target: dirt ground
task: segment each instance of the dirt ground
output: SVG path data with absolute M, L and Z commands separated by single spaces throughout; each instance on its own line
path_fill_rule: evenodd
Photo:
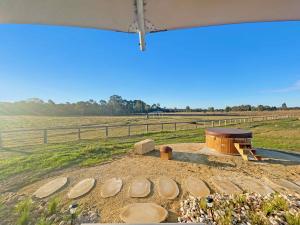
M 215 176 L 226 178 L 230 180 L 237 179 L 243 179 L 243 177 L 251 177 L 258 180 L 264 177 L 271 179 L 280 178 L 284 178 L 293 181 L 300 179 L 300 156 L 283 154 L 271 154 L 260 149 L 260 153 L 273 157 L 273 159 L 266 158 L 261 162 L 247 162 L 242 160 L 240 156 L 226 156 L 205 148 L 204 144 L 176 144 L 170 145 L 173 149 L 173 160 L 168 161 L 164 161 L 159 158 L 159 152 L 155 151 L 143 156 L 131 154 L 127 155 L 108 163 L 93 167 L 61 172 L 58 176 L 68 176 L 70 181 L 68 185 L 64 190 L 57 194 L 66 204 L 70 202 L 66 196 L 69 189 L 82 179 L 92 177 L 96 179 L 97 183 L 93 190 L 85 196 L 77 200 L 80 206 L 87 207 L 91 209 L 98 209 L 100 216 L 100 222 L 106 223 L 121 222 L 119 216 L 121 209 L 130 203 L 145 202 L 151 202 L 159 204 L 169 211 L 169 216 L 167 222 L 177 222 L 179 202 L 188 195 L 184 186 L 184 181 L 189 175 L 201 179 L 207 183 L 212 192 L 215 190 L 211 180 Z M 180 195 L 174 200 L 162 200 L 158 194 L 157 187 L 158 177 L 162 175 L 175 179 L 180 189 Z M 144 177 L 149 179 L 152 183 L 151 193 L 148 197 L 139 199 L 129 197 L 128 192 L 131 181 L 137 177 Z M 105 199 L 100 196 L 101 186 L 104 181 L 113 177 L 117 177 L 123 179 L 123 187 L 120 193 L 113 197 Z M 37 182 L 19 191 L 24 194 L 30 195 L 41 185 L 54 178 L 54 177 Z

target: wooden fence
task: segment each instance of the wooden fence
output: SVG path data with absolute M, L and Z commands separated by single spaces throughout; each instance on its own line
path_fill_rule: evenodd
M 243 123 L 248 123 L 262 121 L 282 119 L 290 118 L 292 116 L 287 115 L 283 116 L 262 116 L 239 118 L 231 118 L 219 120 L 204 120 L 198 121 L 172 122 L 150 123 L 137 124 L 115 125 L 97 125 L 91 126 L 69 127 L 60 127 L 40 129 L 29 129 L 7 130 L 0 131 L 0 148 L 10 147 L 54 143 L 59 143 L 78 140 L 95 139 L 99 138 L 120 137 L 139 135 L 152 132 L 171 131 L 194 129 L 200 128 L 215 127 L 228 126 Z

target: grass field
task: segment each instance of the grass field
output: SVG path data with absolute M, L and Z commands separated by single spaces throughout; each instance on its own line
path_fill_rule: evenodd
M 132 148 L 134 143 L 145 138 L 151 138 L 155 140 L 157 144 L 193 142 L 204 142 L 204 130 L 201 128 L 197 129 L 177 131 L 160 132 L 130 137 L 78 141 L 59 144 L 52 144 L 13 148 L 5 148 L 0 150 L 0 187 L 1 191 L 13 188 L 18 188 L 53 172 L 68 168 L 73 168 L 85 166 L 90 166 L 109 161 L 116 157 L 129 152 Z M 252 130 L 254 134 L 253 143 L 255 147 L 289 150 L 300 152 L 300 120 L 296 119 L 285 119 L 287 120 L 268 121 L 252 123 L 248 123 L 236 125 L 238 127 Z
M 56 117 L 34 116 L 0 116 L 0 147 L 13 147 L 35 145 L 44 143 L 46 138 L 47 143 L 58 143 L 74 141 L 79 139 L 86 140 L 104 138 L 108 135 L 110 137 L 123 137 L 129 135 L 139 135 L 145 133 L 150 133 L 164 131 L 195 129 L 195 128 L 211 124 L 211 120 L 237 119 L 237 124 L 239 118 L 245 118 L 251 116 L 274 116 L 272 112 L 258 114 L 254 112 L 250 114 L 244 113 L 220 113 L 210 114 L 208 113 L 180 114 L 158 117 L 154 117 L 146 118 L 145 116 L 101 117 Z M 17 132 L 4 132 L 8 130 L 19 130 L 22 129 L 38 129 L 34 130 Z M 184 122 L 197 121 L 198 125 L 185 123 L 177 123 L 176 128 L 174 122 Z M 288 112 L 277 112 L 276 115 L 281 115 Z M 163 126 L 159 123 L 174 123 L 172 124 L 164 124 Z M 106 129 L 104 126 L 113 126 Z M 258 118 L 255 119 L 260 121 L 262 117 Z M 141 124 L 151 124 L 147 126 Z M 206 124 L 202 122 L 206 120 Z M 47 127 L 47 131 L 43 130 Z M 128 125 L 131 125 L 129 129 Z M 79 131 L 78 127 L 81 127 Z

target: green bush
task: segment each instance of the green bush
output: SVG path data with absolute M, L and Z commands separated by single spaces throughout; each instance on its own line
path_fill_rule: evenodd
M 268 219 L 263 215 L 259 213 L 255 213 L 251 212 L 248 216 L 250 221 L 251 221 L 251 224 L 260 225 L 268 225 L 269 223 Z
M 29 224 L 30 216 L 30 212 L 32 208 L 32 204 L 33 204 L 31 199 L 27 199 L 20 201 L 15 207 L 16 211 L 19 215 L 19 218 L 17 220 L 17 225 L 25 225 Z
M 58 198 L 54 198 L 50 200 L 48 204 L 48 214 L 51 215 L 55 214 L 58 210 L 59 200 Z
M 300 213 L 299 213 L 295 215 L 294 215 L 290 213 L 286 213 L 285 217 L 286 221 L 289 225 L 300 225 Z
M 276 193 L 272 199 L 264 203 L 263 202 L 262 209 L 265 215 L 269 215 L 275 212 L 276 211 L 284 211 L 288 210 L 289 206 L 287 201 L 282 197 L 277 194 Z

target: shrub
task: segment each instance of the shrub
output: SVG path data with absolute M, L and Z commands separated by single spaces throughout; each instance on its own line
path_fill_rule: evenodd
M 19 218 L 17 220 L 17 225 L 25 225 L 29 224 L 30 217 L 30 213 L 32 206 L 32 200 L 30 199 L 26 199 L 21 201 L 16 205 L 16 211 L 19 215 Z
M 39 219 L 36 224 L 37 225 L 51 225 L 52 224 L 49 220 L 48 222 L 44 216 L 40 218 Z
M 286 221 L 289 225 L 300 225 L 300 213 L 299 213 L 295 215 L 294 215 L 290 213 L 286 213 L 285 217 Z
M 262 205 L 262 209 L 265 214 L 265 215 L 269 215 L 276 211 L 284 211 L 288 210 L 289 205 L 288 204 L 288 203 L 284 198 L 277 194 L 271 199 L 272 200 L 267 201 Z
M 262 214 L 250 212 L 248 216 L 251 223 L 251 224 L 260 225 L 268 225 L 269 223 L 268 219 L 263 215 Z
M 55 214 L 58 210 L 59 200 L 58 198 L 54 198 L 50 200 L 48 204 L 48 214 L 51 215 Z

